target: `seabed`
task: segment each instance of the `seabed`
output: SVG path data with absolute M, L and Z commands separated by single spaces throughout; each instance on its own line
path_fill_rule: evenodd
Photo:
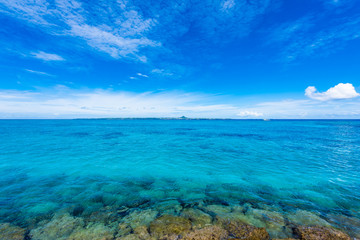
M 205 198 L 184 201 L 180 198 L 164 198 L 160 200 L 140 197 L 126 203 L 118 204 L 114 203 L 109 205 L 107 197 L 98 193 L 92 197 L 89 203 L 69 205 L 61 209 L 55 209 L 45 214 L 36 214 L 26 219 L 16 219 L 9 223 L 0 223 L 0 239 L 7 240 L 21 240 L 25 239 L 44 240 L 66 239 L 71 240 L 146 240 L 165 239 L 208 240 L 237 239 L 256 240 L 279 239 L 328 240 L 344 240 L 357 239 L 360 235 L 358 231 L 360 225 L 360 221 L 354 217 L 330 213 L 323 217 L 315 211 L 299 209 L 295 206 L 279 205 L 271 205 L 257 200 L 235 204 L 227 202 L 209 194 Z M 149 185 L 132 183 L 139 188 L 139 186 L 149 190 Z M 49 206 L 41 206 L 45 208 Z

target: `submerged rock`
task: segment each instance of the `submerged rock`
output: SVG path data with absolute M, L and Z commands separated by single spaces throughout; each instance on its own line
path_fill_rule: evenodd
M 76 217 L 80 216 L 84 211 L 85 209 L 83 206 L 79 205 L 76 206 L 75 205 L 71 211 L 72 215 Z
M 26 230 L 17 226 L 12 225 L 8 223 L 1 223 L 0 226 L 0 239 L 13 240 L 22 240 L 24 239 Z
M 192 223 L 193 228 L 202 228 L 206 226 L 211 224 L 212 220 L 212 217 L 208 214 L 207 214 L 202 211 L 198 209 L 190 208 L 185 208 L 181 214 L 181 216 L 182 216 L 189 219 Z
M 246 216 L 248 216 L 247 223 L 251 225 L 254 225 L 258 227 L 265 227 L 267 231 L 270 235 L 272 238 L 285 239 L 292 236 L 292 228 L 288 227 L 284 218 L 281 213 L 262 209 L 256 209 L 249 207 L 246 213 Z M 256 221 L 251 220 L 256 218 Z
M 114 236 L 115 230 L 110 228 L 106 226 L 102 223 L 91 223 L 85 228 L 79 228 L 75 231 L 69 236 L 68 240 L 85 240 L 89 239 L 94 240 L 110 240 L 114 239 Z
M 27 213 L 30 215 L 36 215 L 52 213 L 57 209 L 59 208 L 59 205 L 57 203 L 51 202 L 47 202 L 45 203 L 40 203 L 36 205 L 31 207 L 32 208 L 27 209 Z
M 148 226 L 156 217 L 158 213 L 157 211 L 150 209 L 146 209 L 148 210 L 141 210 L 143 211 L 137 210 L 136 210 L 132 212 L 128 215 L 124 217 L 121 221 L 122 223 L 126 223 L 127 224 L 133 229 L 137 228 L 135 227 L 144 226 L 142 225 Z
M 161 202 L 154 206 L 161 214 L 168 215 L 176 215 L 180 213 L 183 208 L 180 203 L 179 201 L 175 200 L 169 200 Z
M 74 217 L 73 217 L 68 214 L 65 214 L 61 216 L 54 216 L 52 220 L 44 225 L 34 229 L 30 231 L 30 235 L 31 239 L 36 240 L 50 240 L 65 239 L 77 228 L 82 227 L 84 226 L 84 222 L 82 218 Z
M 297 240 L 293 238 L 282 238 L 280 239 L 276 238 L 272 238 L 272 240 Z
M 140 196 L 136 196 L 135 199 L 126 202 L 126 206 L 130 208 L 136 208 L 142 206 L 140 207 L 148 206 L 149 206 L 149 205 L 151 201 L 151 200 L 147 198 L 143 198 Z
M 129 224 L 124 222 L 122 222 L 118 224 L 118 228 L 117 231 L 118 229 L 117 237 L 125 236 L 125 235 L 129 234 L 132 230 Z
M 130 234 L 125 236 L 119 237 L 117 237 L 116 240 L 141 240 L 138 235 L 134 234 Z
M 88 221 L 93 222 L 100 222 L 106 224 L 108 224 L 117 221 L 118 217 L 118 213 L 115 211 L 114 211 L 102 209 L 101 210 L 93 212 L 87 219 Z
M 231 207 L 222 205 L 208 205 L 204 207 L 204 209 L 207 213 L 208 212 L 218 215 L 223 216 L 231 212 L 232 211 Z
M 227 239 L 228 235 L 228 232 L 224 229 L 218 226 L 212 225 L 214 226 L 208 226 L 204 228 L 200 229 L 197 229 L 191 232 L 184 235 L 182 239 L 187 240 L 222 240 Z
M 232 206 L 214 205 L 209 205 L 203 208 L 203 210 L 212 215 L 215 216 L 216 221 L 231 221 L 242 222 L 246 224 L 251 225 L 258 227 L 267 227 L 265 219 L 270 221 L 274 219 L 278 220 L 279 224 L 284 222 L 282 218 L 270 212 L 264 210 L 264 211 L 256 209 L 252 209 L 250 205 L 246 204 L 242 206 L 236 205 Z
M 264 221 L 255 217 L 254 215 L 250 214 L 245 214 L 242 212 L 236 211 L 238 212 L 230 212 L 225 214 L 217 215 L 215 218 L 217 223 L 230 222 L 232 221 L 237 222 L 242 222 L 242 223 L 258 227 L 264 227 L 266 226 Z
M 335 225 L 340 226 L 338 227 L 344 228 L 344 230 L 350 234 L 356 239 L 360 239 L 360 220 L 359 218 L 342 215 L 329 214 L 327 215 L 329 222 L 330 222 Z
M 338 230 L 332 228 L 324 227 L 309 227 L 301 226 L 294 229 L 294 233 L 302 240 L 350 240 L 351 238 L 346 234 Z
M 141 239 L 144 240 L 151 239 L 151 237 L 146 226 L 140 226 L 134 229 L 134 233 Z
M 191 228 L 191 222 L 187 219 L 186 218 L 169 215 L 164 215 L 151 222 L 150 227 L 150 231 L 151 235 L 155 237 L 161 239 L 166 238 L 168 239 L 171 235 L 175 236 L 189 232 Z
M 260 228 L 246 224 L 242 222 L 238 221 L 219 221 L 218 224 L 219 224 L 229 232 L 229 236 L 235 238 L 237 238 L 249 240 L 269 240 L 270 238 L 269 234 L 268 233 L 265 228 Z
M 283 216 L 278 212 L 276 212 L 260 209 L 249 208 L 249 210 L 245 213 L 253 216 L 266 222 L 275 222 L 281 225 L 285 225 L 285 220 Z
M 297 225 L 314 226 L 325 226 L 329 227 L 330 225 L 329 223 L 316 214 L 308 211 L 302 210 L 297 210 L 296 212 L 289 215 L 288 214 L 288 218 L 289 222 L 293 223 Z

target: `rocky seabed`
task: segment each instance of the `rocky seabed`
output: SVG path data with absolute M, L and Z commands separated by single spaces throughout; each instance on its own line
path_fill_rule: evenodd
M 8 223 L 0 223 L 0 240 L 58 240 L 149 240 L 162 239 L 175 240 L 179 239 L 190 240 L 213 240 L 232 239 L 255 240 L 281 239 L 322 240 L 352 240 L 360 239 L 360 234 L 356 231 L 347 232 L 333 227 L 333 225 L 315 213 L 302 210 L 298 210 L 289 214 L 285 214 L 271 210 L 265 206 L 261 208 L 254 208 L 249 204 L 228 206 L 222 205 L 207 205 L 200 203 L 187 206 L 175 200 L 167 200 L 147 208 L 118 206 L 107 206 L 88 214 L 79 206 L 68 208 L 49 215 L 35 217 L 24 226 L 18 226 Z M 350 221 L 360 227 L 360 221 L 346 216 L 331 216 L 338 221 Z

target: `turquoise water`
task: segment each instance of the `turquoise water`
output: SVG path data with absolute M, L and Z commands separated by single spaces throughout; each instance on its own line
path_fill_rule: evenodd
M 197 204 L 230 206 L 250 204 L 253 209 L 266 209 L 288 216 L 300 210 L 312 213 L 330 224 L 347 232 L 353 236 L 359 235 L 360 200 L 360 121 L 248 121 L 226 120 L 1 120 L 0 128 L 0 222 L 7 222 L 24 227 L 65 209 L 73 209 L 72 214 L 85 217 L 105 207 L 151 208 L 160 202 L 176 200 L 183 206 L 192 206 Z

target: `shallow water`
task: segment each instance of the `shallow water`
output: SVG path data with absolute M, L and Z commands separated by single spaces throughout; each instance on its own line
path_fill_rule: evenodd
M 151 209 L 163 202 L 178 203 L 183 207 L 216 205 L 229 207 L 250 206 L 252 210 L 265 210 L 278 213 L 288 219 L 295 219 L 295 224 L 319 224 L 319 218 L 328 224 L 341 229 L 353 236 L 360 236 L 360 121 L 254 121 L 220 120 L 0 120 L 0 222 L 7 222 L 27 228 L 35 226 L 42 219 L 50 218 L 57 212 L 66 211 L 85 218 L 105 207 L 119 208 L 123 206 L 136 209 Z

